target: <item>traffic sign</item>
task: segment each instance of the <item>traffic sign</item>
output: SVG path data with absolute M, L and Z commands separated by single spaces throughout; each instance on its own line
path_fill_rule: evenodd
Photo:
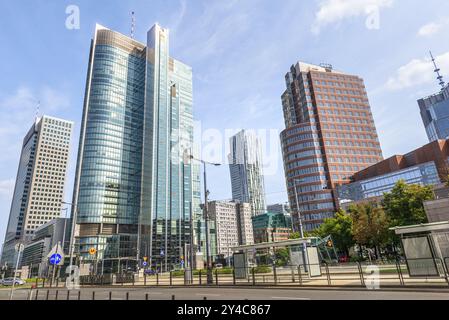
M 142 264 L 145 268 L 148 264 L 145 260 Z
M 89 249 L 89 254 L 91 255 L 95 255 L 97 251 L 96 248 L 92 247 Z
M 24 249 L 24 244 L 20 243 L 17 243 L 15 246 L 15 251 L 18 252 L 22 252 Z
M 60 264 L 62 260 L 62 256 L 60 255 L 61 254 L 55 253 L 52 255 L 51 256 L 49 260 L 49 263 L 52 265 L 58 265 Z

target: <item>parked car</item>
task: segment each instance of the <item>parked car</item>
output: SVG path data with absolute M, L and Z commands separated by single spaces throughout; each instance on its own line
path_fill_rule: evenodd
M 1 284 L 5 286 L 12 286 L 14 282 L 15 285 L 24 285 L 25 283 L 25 281 L 19 278 L 4 278 Z
M 215 266 L 216 269 L 222 269 L 223 268 L 223 264 L 219 263 L 218 262 Z

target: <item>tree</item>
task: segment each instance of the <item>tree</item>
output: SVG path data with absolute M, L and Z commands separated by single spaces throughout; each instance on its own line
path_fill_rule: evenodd
M 349 210 L 353 221 L 353 225 L 352 229 L 354 240 L 360 245 L 364 245 L 375 249 L 376 256 L 378 259 L 380 251 L 379 249 L 388 243 L 389 235 L 389 222 L 386 212 L 380 207 L 376 207 L 372 204 L 367 203 L 367 204 L 352 205 Z
M 389 219 L 391 227 L 403 226 L 419 224 L 428 222 L 424 207 L 424 201 L 434 200 L 434 196 L 432 186 L 408 185 L 404 180 L 399 180 L 391 192 L 385 194 L 382 204 Z
M 322 238 L 326 237 L 330 235 L 334 242 L 335 247 L 340 251 L 345 253 L 349 257 L 349 250 L 354 244 L 353 236 L 352 231 L 352 226 L 353 222 L 351 216 L 344 211 L 340 209 L 336 214 L 334 218 L 325 219 L 324 222 L 315 232 L 316 235 Z

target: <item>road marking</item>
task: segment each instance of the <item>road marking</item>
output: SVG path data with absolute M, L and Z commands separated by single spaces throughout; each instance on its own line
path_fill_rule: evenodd
M 273 299 L 289 300 L 312 300 L 309 298 L 303 298 L 287 297 L 270 297 Z

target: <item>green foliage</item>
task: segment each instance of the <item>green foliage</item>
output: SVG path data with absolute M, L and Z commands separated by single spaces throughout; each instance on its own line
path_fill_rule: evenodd
M 290 251 L 286 248 L 280 248 L 282 249 L 277 249 L 275 253 L 276 261 L 276 266 L 285 266 L 289 264 L 290 257 L 289 252 Z
M 316 235 L 322 238 L 326 237 L 331 235 L 335 245 L 338 250 L 343 252 L 348 255 L 349 254 L 349 250 L 354 244 L 352 229 L 353 222 L 351 216 L 342 210 L 339 210 L 336 214 L 334 218 L 326 219 L 325 218 L 324 222 L 315 232 Z
M 254 268 L 254 273 L 257 274 L 271 273 L 272 272 L 272 268 L 269 266 L 258 266 Z
M 433 200 L 434 196 L 432 186 L 408 185 L 402 180 L 396 183 L 396 185 L 391 192 L 385 194 L 382 204 L 389 218 L 391 227 L 411 225 L 419 224 L 428 222 L 423 203 L 429 200 Z
M 389 220 L 383 208 L 374 206 L 368 203 L 369 204 L 362 204 L 351 206 L 349 210 L 353 221 L 353 225 L 352 230 L 354 238 L 358 244 L 377 248 L 385 245 L 388 243 L 389 235 Z

